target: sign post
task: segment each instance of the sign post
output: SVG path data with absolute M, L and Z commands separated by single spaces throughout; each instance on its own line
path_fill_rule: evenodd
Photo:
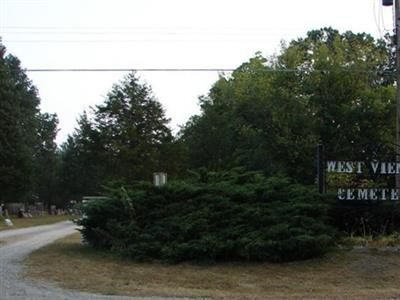
M 317 180 L 318 192 L 322 194 L 323 193 L 325 192 L 325 173 L 324 152 L 324 148 L 322 144 L 318 144 L 317 149 Z

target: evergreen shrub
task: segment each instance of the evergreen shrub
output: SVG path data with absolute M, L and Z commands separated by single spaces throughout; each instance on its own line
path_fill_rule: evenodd
M 322 255 L 332 243 L 334 231 L 327 223 L 327 205 L 313 189 L 294 183 L 288 178 L 277 177 L 265 178 L 258 173 L 241 175 L 228 173 L 224 175 L 211 174 L 205 180 L 204 176 L 188 182 L 173 182 L 159 188 L 149 185 L 137 185 L 128 189 L 114 189 L 110 191 L 108 199 L 102 199 L 89 202 L 82 207 L 84 217 L 78 221 L 84 238 L 92 246 L 115 251 L 139 260 L 160 260 L 173 262 L 188 261 L 268 261 L 277 262 L 311 258 Z

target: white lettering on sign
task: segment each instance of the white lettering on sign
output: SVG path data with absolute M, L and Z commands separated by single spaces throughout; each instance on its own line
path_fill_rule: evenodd
M 339 161 L 338 164 L 338 173 L 347 173 L 345 167 L 345 162 L 343 162 Z
M 362 173 L 362 168 L 364 164 L 364 162 L 356 162 L 357 166 L 357 173 L 360 174 Z
M 364 200 L 368 200 L 368 190 L 366 189 L 358 189 L 358 192 L 357 199 Z
M 379 163 L 377 162 L 371 162 L 371 166 L 374 173 L 375 174 L 376 174 L 379 166 Z
M 339 188 L 337 194 L 338 200 L 350 200 L 348 201 L 357 200 L 362 200 L 383 201 L 388 200 L 395 201 L 399 201 L 399 190 L 395 189 L 379 188 Z
M 390 162 L 372 161 L 368 162 L 358 161 L 326 161 L 326 173 L 357 174 L 363 174 L 364 172 L 370 175 L 381 175 L 392 176 L 400 174 L 400 162 Z M 400 195 L 400 189 L 392 188 L 382 188 L 384 187 L 376 188 L 371 187 L 369 188 L 357 188 L 353 187 L 345 188 L 342 187 L 337 190 L 337 199 L 344 201 L 351 201 L 355 200 L 366 201 L 399 201 Z
M 340 188 L 339 187 L 337 196 L 339 200 L 346 200 L 345 191 L 345 189 Z
M 394 189 L 392 189 L 391 192 L 391 200 L 396 201 L 398 200 L 398 192 Z
M 346 196 L 346 200 L 354 200 L 355 198 L 354 193 L 354 189 L 347 189 Z
M 328 161 L 327 164 L 327 172 L 332 173 L 354 173 L 354 172 L 358 173 L 362 173 L 362 166 L 363 162 L 359 162 L 341 161 Z
M 326 173 L 348 173 L 346 174 L 354 173 L 361 174 L 367 170 L 368 170 L 374 174 L 393 175 L 400 174 L 400 162 L 383 162 L 373 161 L 368 163 L 364 162 L 356 161 L 327 161 L 326 168 Z
M 370 200 L 378 200 L 377 189 L 370 189 Z
M 389 174 L 396 174 L 396 163 L 390 162 L 392 163 L 388 163 L 387 172 Z
M 333 173 L 337 171 L 335 171 L 336 169 L 336 161 L 328 161 L 327 164 L 327 172 L 329 173 Z
M 385 188 L 383 189 L 382 190 L 382 200 L 387 200 L 386 197 L 386 196 L 389 191 L 390 190 Z

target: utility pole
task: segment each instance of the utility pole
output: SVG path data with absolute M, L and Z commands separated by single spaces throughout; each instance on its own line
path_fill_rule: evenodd
M 395 26 L 394 30 L 395 36 L 395 59 L 396 65 L 395 63 L 396 73 L 396 162 L 400 162 L 400 0 L 395 0 Z M 396 188 L 400 188 L 400 174 L 396 174 Z
M 396 149 L 396 162 L 399 163 L 400 161 L 400 0 L 382 0 L 382 4 L 385 6 L 392 6 L 394 1 L 395 16 L 394 25 L 394 31 L 395 55 L 396 89 L 396 141 L 395 145 Z M 396 188 L 400 188 L 400 174 L 396 174 Z

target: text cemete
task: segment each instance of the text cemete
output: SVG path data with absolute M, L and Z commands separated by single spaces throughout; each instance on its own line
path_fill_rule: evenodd
M 381 201 L 387 201 L 385 200 L 398 201 L 399 199 L 399 189 L 379 188 L 339 188 L 337 196 L 339 200 L 348 200 Z

